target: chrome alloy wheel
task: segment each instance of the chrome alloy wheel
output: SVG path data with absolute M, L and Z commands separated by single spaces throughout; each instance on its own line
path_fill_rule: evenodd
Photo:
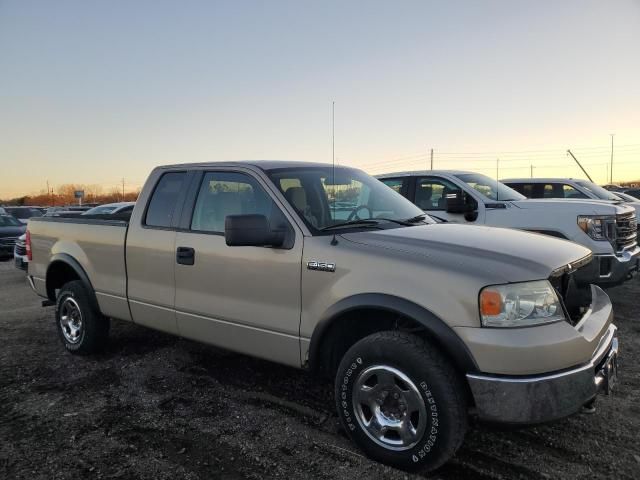
M 418 443 L 422 437 L 427 424 L 427 410 L 420 392 L 415 384 L 404 374 L 393 367 L 378 365 L 365 369 L 358 377 L 353 388 L 352 401 L 357 420 L 360 425 L 370 438 L 383 447 L 388 449 L 397 451 L 410 449 Z
M 66 297 L 61 304 L 59 312 L 59 321 L 61 329 L 65 339 L 71 344 L 75 344 L 79 342 L 82 336 L 83 320 L 82 314 L 79 305 L 73 297 Z

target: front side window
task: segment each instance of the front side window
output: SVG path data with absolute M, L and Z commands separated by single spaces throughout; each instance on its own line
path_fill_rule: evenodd
M 485 175 L 474 173 L 456 174 L 455 176 L 480 193 L 487 199 L 497 201 L 497 200 L 504 201 L 524 200 L 526 197 L 522 195 L 513 189 L 500 182 Z
M 150 200 L 145 219 L 145 225 L 150 226 L 167 228 L 171 226 L 173 216 L 177 206 L 178 197 L 183 188 L 183 185 L 186 178 L 186 172 L 169 172 L 162 175 L 154 191 Z
M 22 226 L 22 223 L 14 217 L 6 215 L 0 215 L 0 226 L 4 227 L 21 226 Z
M 378 180 L 358 170 L 342 167 L 337 167 L 334 174 L 331 167 L 295 167 L 270 170 L 268 174 L 273 182 L 283 194 L 285 198 L 313 233 L 341 226 L 348 222 L 366 221 L 371 227 L 382 222 L 399 224 L 398 221 L 411 219 L 422 214 L 420 209 Z M 361 224 L 363 228 L 368 225 Z
M 428 211 L 444 211 L 446 208 L 446 194 L 455 191 L 460 190 L 455 184 L 443 178 L 437 177 L 425 177 L 418 180 L 416 184 L 415 200 L 415 204 L 423 210 Z
M 591 182 L 585 180 L 582 180 L 575 182 L 579 185 L 595 195 L 596 198 L 604 200 L 619 201 L 619 199 L 611 192 Z
M 190 228 L 195 231 L 218 233 L 224 233 L 226 215 L 261 214 L 271 219 L 277 209 L 273 201 L 255 179 L 243 173 L 227 172 L 209 172 L 204 175 L 194 209 Z
M 571 185 L 567 184 L 563 184 L 562 186 L 563 198 L 574 199 L 582 199 L 589 198 L 585 194 L 581 192 Z

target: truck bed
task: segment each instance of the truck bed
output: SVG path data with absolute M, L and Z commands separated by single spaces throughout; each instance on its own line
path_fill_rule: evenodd
M 28 228 L 31 238 L 33 260 L 29 263 L 29 275 L 33 277 L 34 286 L 39 294 L 47 297 L 46 284 L 47 268 L 61 256 L 71 256 L 77 261 L 90 279 L 101 310 L 105 315 L 129 318 L 126 296 L 127 281 L 126 276 L 125 243 L 129 223 L 125 219 L 102 216 L 105 218 L 80 218 L 76 216 L 71 218 L 57 217 L 43 217 L 31 219 Z

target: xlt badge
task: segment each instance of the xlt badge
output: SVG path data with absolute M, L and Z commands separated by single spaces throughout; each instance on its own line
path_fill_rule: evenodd
M 335 263 L 329 263 L 313 261 L 311 261 L 307 263 L 307 268 L 310 270 L 316 270 L 330 272 L 335 272 L 336 267 Z

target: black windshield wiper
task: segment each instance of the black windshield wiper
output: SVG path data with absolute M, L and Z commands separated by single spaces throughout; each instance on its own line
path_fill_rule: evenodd
M 405 220 L 406 223 L 411 224 L 416 223 L 420 221 L 425 219 L 427 216 L 426 212 L 422 214 L 418 215 Z
M 378 220 L 390 222 L 398 224 L 405 226 L 413 226 L 413 223 L 410 221 L 413 219 L 405 220 L 395 219 L 383 217 L 376 217 L 375 220 Z
M 338 228 L 344 228 L 362 226 L 367 227 L 378 228 L 379 223 L 378 219 L 360 219 L 348 221 L 341 223 L 327 226 L 320 229 L 320 231 L 325 231 Z

